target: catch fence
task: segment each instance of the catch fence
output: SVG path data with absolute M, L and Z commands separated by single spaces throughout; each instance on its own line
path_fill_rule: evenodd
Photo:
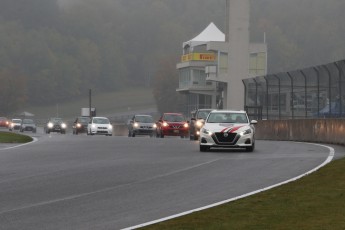
M 245 91 L 245 108 L 251 118 L 256 119 L 276 120 L 287 119 L 322 118 L 338 118 L 345 117 L 345 60 L 341 60 L 333 63 L 287 72 L 256 77 L 243 80 Z

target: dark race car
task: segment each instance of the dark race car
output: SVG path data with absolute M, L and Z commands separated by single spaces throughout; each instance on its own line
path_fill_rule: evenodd
M 198 140 L 200 135 L 200 130 L 204 124 L 204 122 L 206 119 L 208 115 L 213 109 L 197 109 L 199 110 L 193 111 L 191 120 L 190 125 L 190 140 Z
M 151 137 L 153 137 L 156 129 L 156 125 L 153 120 L 152 116 L 148 115 L 134 115 L 130 121 L 129 119 L 128 126 L 128 136 L 130 137 L 134 137 L 137 135 L 148 135 Z
M 23 119 L 21 123 L 20 130 L 20 132 L 29 131 L 34 132 L 32 133 L 36 133 L 36 129 L 37 130 L 35 122 L 31 119 Z
M 87 133 L 88 123 L 90 122 L 90 118 L 89 117 L 81 116 L 79 118 L 78 116 L 73 124 L 72 128 L 73 130 L 73 134 L 78 135 L 80 133 Z
M 45 129 L 45 133 L 49 134 L 51 132 L 57 132 L 63 134 L 67 133 L 66 132 L 67 126 L 65 122 L 60 118 L 50 118 L 44 128 Z

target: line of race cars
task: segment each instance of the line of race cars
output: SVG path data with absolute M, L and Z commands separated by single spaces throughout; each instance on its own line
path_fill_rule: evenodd
M 200 152 L 208 151 L 212 148 L 245 148 L 247 152 L 252 152 L 255 147 L 255 128 L 256 120 L 249 121 L 248 115 L 245 111 L 225 110 L 199 109 L 192 113 L 192 118 L 187 121 L 182 113 L 163 113 L 156 123 L 151 115 L 139 114 L 135 115 L 127 122 L 128 134 L 129 137 L 134 137 L 138 135 L 147 135 L 151 137 L 163 138 L 166 136 L 178 136 L 182 138 L 189 138 L 191 140 L 199 140 Z M 113 136 L 113 127 L 109 119 L 105 117 L 91 117 L 81 116 L 76 118 L 72 126 L 73 134 L 85 133 L 88 135 L 100 135 Z M 5 119 L 0 118 L 0 125 L 8 127 L 10 131 L 15 130 L 36 132 L 36 126 L 32 119 L 13 119 L 9 122 L 6 122 Z M 44 132 L 48 134 L 52 132 L 58 132 L 65 135 L 67 128 L 67 124 L 60 118 L 50 118 L 44 127 Z
M 99 134 L 108 136 L 112 136 L 113 134 L 113 127 L 109 119 L 105 117 L 92 117 L 92 118 L 84 116 L 79 116 L 81 117 L 77 117 L 73 124 L 72 129 L 73 134 L 77 135 L 81 133 L 85 133 L 88 135 L 92 135 Z M 61 118 L 50 118 L 46 126 L 45 127 L 45 131 L 46 133 L 55 132 L 61 132 L 59 133 L 64 134 L 66 133 L 67 125 Z
M 20 132 L 29 131 L 36 133 L 37 129 L 36 125 L 33 119 L 26 118 L 22 119 L 17 118 L 9 120 L 8 119 L 4 117 L 0 117 L 0 127 L 4 127 L 9 129 L 9 131 L 19 130 Z
M 187 121 L 181 113 L 164 113 L 156 123 L 150 115 L 135 115 L 127 122 L 128 130 L 128 137 L 134 137 L 137 135 L 148 135 L 152 137 L 164 138 L 166 136 L 180 136 L 181 138 L 185 138 L 189 136 L 190 140 L 199 140 L 200 152 L 208 151 L 212 148 L 244 148 L 249 152 L 254 151 L 255 145 L 255 129 L 254 125 L 258 122 L 255 120 L 249 121 L 248 114 L 244 111 L 222 110 L 200 109 L 191 114 L 193 115 L 190 121 Z

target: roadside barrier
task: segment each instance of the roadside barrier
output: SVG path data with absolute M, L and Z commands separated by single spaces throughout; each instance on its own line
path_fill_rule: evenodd
M 345 145 L 345 119 L 294 119 L 292 120 L 260 120 L 256 126 L 256 139 L 265 140 L 278 140 L 310 142 L 321 143 L 338 144 Z

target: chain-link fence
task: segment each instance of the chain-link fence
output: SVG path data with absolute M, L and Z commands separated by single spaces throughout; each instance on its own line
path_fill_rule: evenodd
M 341 60 L 336 62 L 304 69 L 252 78 L 243 80 L 245 91 L 245 107 L 249 115 L 254 119 L 268 119 L 266 120 L 281 119 L 322 118 L 331 118 L 345 117 L 345 60 Z

